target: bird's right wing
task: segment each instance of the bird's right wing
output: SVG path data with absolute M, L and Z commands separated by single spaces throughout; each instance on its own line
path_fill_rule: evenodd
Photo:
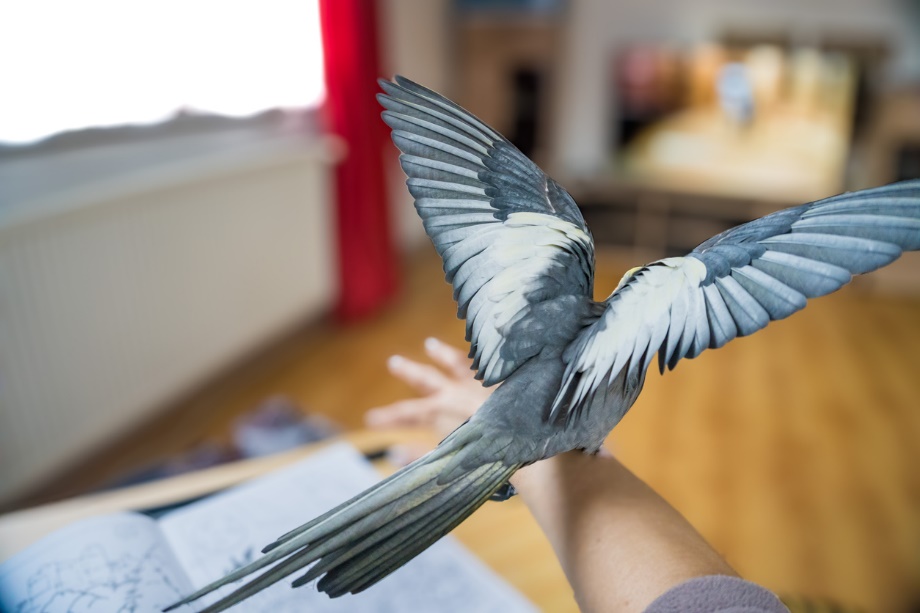
M 399 159 L 408 177 L 407 183 L 424 226 L 443 261 L 447 279 L 453 286 L 459 317 L 467 319 L 466 333 L 478 378 L 488 385 L 500 382 L 549 343 L 564 344 L 578 328 L 590 322 L 587 313 L 595 308 L 593 301 L 594 242 L 574 201 L 561 187 L 503 137 L 463 109 L 442 96 L 407 79 L 398 76 L 395 83 L 379 81 L 386 95 L 379 95 L 385 121 L 392 129 L 392 139 L 402 153 Z
M 703 243 L 685 257 L 667 258 L 629 272 L 606 302 L 605 312 L 595 323 L 583 329 L 563 355 L 567 365 L 561 389 L 547 418 L 572 421 L 597 392 L 605 393 L 609 384 L 626 368 L 628 385 L 637 385 L 657 352 L 661 371 L 674 368 L 680 359 L 695 357 L 708 348 L 719 348 L 736 337 L 749 335 L 765 327 L 772 320 L 782 319 L 805 307 L 807 299 L 831 293 L 850 281 L 852 275 L 869 272 L 896 260 L 903 251 L 920 249 L 920 179 L 849 193 L 778 212 L 728 230 Z

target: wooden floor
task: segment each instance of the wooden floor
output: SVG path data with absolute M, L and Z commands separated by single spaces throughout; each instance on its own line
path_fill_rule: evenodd
M 667 498 L 722 552 L 741 574 L 782 594 L 835 602 L 858 611 L 910 611 L 920 603 L 920 300 L 877 296 L 854 285 L 757 334 L 683 363 L 664 377 L 651 373 L 642 398 L 612 436 L 612 447 L 625 463 Z M 403 397 L 409 391 L 386 374 L 385 359 L 394 353 L 420 357 L 423 339 L 433 335 L 461 345 L 463 328 L 433 252 L 425 251 L 408 263 L 404 290 L 395 302 L 374 319 L 345 328 L 332 325 L 310 327 L 134 435 L 74 471 L 42 496 L 46 498 L 85 490 L 123 470 L 185 448 L 198 441 L 225 438 L 233 418 L 274 394 L 287 395 L 309 411 L 329 416 L 347 428 L 360 427 L 365 409 Z M 598 262 L 598 294 L 606 297 L 626 269 L 640 262 L 601 253 Z

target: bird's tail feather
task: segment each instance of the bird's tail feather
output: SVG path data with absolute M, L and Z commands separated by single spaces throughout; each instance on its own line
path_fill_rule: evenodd
M 467 471 L 452 470 L 449 480 L 444 478 L 444 471 L 460 451 L 485 439 L 460 435 L 457 431 L 433 451 L 357 496 L 308 523 L 282 536 L 263 550 L 263 557 L 204 587 L 166 610 L 191 602 L 223 586 L 239 580 L 269 566 L 267 570 L 204 610 L 210 613 L 223 610 L 315 562 L 308 572 L 293 582 L 297 588 L 325 574 L 316 587 L 332 597 L 359 592 L 371 586 L 419 554 L 467 518 L 507 481 L 519 466 L 493 461 L 473 466 Z

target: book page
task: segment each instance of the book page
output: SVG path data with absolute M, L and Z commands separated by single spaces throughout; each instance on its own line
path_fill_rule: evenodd
M 289 468 L 173 512 L 161 519 L 161 527 L 195 587 L 205 585 L 259 556 L 261 548 L 282 534 L 310 520 L 375 483 L 380 477 L 358 452 L 346 444 L 336 444 Z M 313 583 L 293 590 L 289 585 L 302 571 L 241 603 L 233 611 L 311 612 L 490 611 L 509 613 L 537 611 L 533 606 L 451 537 L 446 537 L 406 565 L 365 592 L 333 599 L 317 591 Z M 204 602 L 211 602 L 232 590 L 234 586 L 228 586 Z M 197 610 L 202 605 L 194 603 L 183 610 Z
M 70 525 L 48 536 L 0 565 L 0 611 L 11 613 L 72 613 L 110 611 L 126 613 L 158 611 L 187 593 L 192 587 L 153 519 L 138 514 L 124 513 L 90 518 Z

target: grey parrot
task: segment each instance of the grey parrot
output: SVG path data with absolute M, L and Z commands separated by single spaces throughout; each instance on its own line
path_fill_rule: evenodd
M 378 94 L 418 212 L 440 257 L 466 329 L 475 376 L 487 386 L 501 384 L 477 412 L 429 453 L 363 493 L 270 543 L 261 558 L 194 593 L 173 607 L 189 602 L 264 568 L 269 568 L 205 610 L 220 611 L 316 562 L 292 583 L 295 588 L 319 578 L 317 588 L 332 597 L 364 591 L 412 559 L 463 521 L 488 500 L 503 493 L 512 474 L 521 467 L 572 449 L 596 452 L 639 395 L 656 353 L 660 371 L 758 330 L 805 307 L 807 299 L 834 292 L 853 277 L 893 262 L 903 251 L 920 249 L 920 179 L 844 194 L 778 212 L 728 230 L 702 243 L 686 256 L 666 258 L 629 271 L 605 302 L 593 301 L 594 241 L 573 198 L 502 136 L 449 99 L 398 75 L 394 82 L 380 81 L 384 94 Z

